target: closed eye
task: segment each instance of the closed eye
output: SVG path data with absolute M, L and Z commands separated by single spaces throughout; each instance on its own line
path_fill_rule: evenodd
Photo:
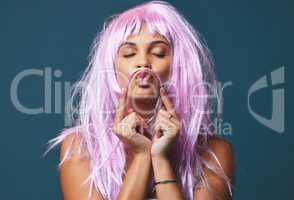
M 123 55 L 123 57 L 127 58 L 131 57 L 135 55 L 134 53 L 131 54 Z
M 163 54 L 158 54 L 154 53 L 151 55 L 153 55 L 159 58 L 163 58 L 167 55 Z M 135 53 L 131 53 L 133 54 L 128 54 L 122 56 L 125 58 L 129 58 L 135 55 Z
M 153 55 L 159 58 L 164 58 L 165 56 L 165 54 L 156 54 L 154 53 Z

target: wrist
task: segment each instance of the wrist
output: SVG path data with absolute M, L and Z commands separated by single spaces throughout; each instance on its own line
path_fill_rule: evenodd
M 146 150 L 147 151 L 143 150 L 145 151 L 137 151 L 133 153 L 133 156 L 137 158 L 151 158 L 150 152 Z
M 153 164 L 155 165 L 159 164 L 157 165 L 162 165 L 160 164 L 165 163 L 169 161 L 167 157 L 168 156 L 162 155 L 151 155 L 151 159 Z
M 142 147 L 136 148 L 134 148 L 130 151 L 135 155 L 141 155 L 139 156 L 144 155 L 150 155 L 151 147 L 151 143 L 147 145 Z
M 155 160 L 164 160 L 168 158 L 166 154 L 164 153 L 162 153 L 158 154 L 160 153 L 152 154 L 151 152 L 151 158 Z

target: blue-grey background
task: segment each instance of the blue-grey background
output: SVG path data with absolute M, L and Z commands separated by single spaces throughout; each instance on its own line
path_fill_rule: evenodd
M 198 0 L 194 1 L 170 1 L 202 34 L 206 40 L 214 56 L 218 75 L 221 82 L 231 81 L 232 85 L 224 89 L 224 117 L 223 121 L 232 124 L 233 134 L 225 136 L 233 145 L 237 161 L 237 182 L 234 200 L 260 200 L 293 199 L 294 193 L 293 186 L 293 178 L 294 159 L 292 154 L 294 147 L 293 122 L 290 116 L 293 87 L 290 83 L 294 65 L 293 60 L 293 35 L 294 3 L 290 0 L 275 1 L 271 0 L 249 0 L 245 1 L 225 0 L 221 1 L 213 0 Z M 60 78 L 53 78 L 52 85 L 57 82 L 74 82 L 81 74 L 87 64 L 87 58 L 90 46 L 96 34 L 101 28 L 106 17 L 126 9 L 143 1 L 134 1 L 110 0 L 106 1 L 90 0 L 86 1 L 66 0 L 53 0 L 49 1 L 31 0 L 24 1 L 8 0 L 0 0 L 0 55 L 1 77 L 1 128 L 0 151 L 1 158 L 0 171 L 0 199 L 16 200 L 20 199 L 33 200 L 42 200 L 62 199 L 57 168 L 59 152 L 57 148 L 49 153 L 44 159 L 42 156 L 46 142 L 55 136 L 64 126 L 63 113 L 28 115 L 19 112 L 12 103 L 10 97 L 10 85 L 16 75 L 26 69 L 38 69 L 43 70 L 47 67 L 61 70 L 63 74 Z M 247 95 L 249 87 L 258 79 L 281 66 L 285 66 L 285 83 L 280 86 L 285 88 L 285 131 L 281 134 L 270 129 L 261 124 L 252 117 L 247 108 Z M 19 99 L 26 107 L 38 107 L 44 105 L 44 81 L 42 77 L 34 76 L 25 78 L 19 87 Z M 271 96 L 273 91 L 269 88 L 257 93 L 252 100 L 252 106 L 255 111 L 264 116 L 270 118 L 272 101 Z M 51 100 L 54 107 L 54 93 Z

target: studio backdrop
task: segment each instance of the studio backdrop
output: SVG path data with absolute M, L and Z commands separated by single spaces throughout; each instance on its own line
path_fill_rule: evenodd
M 224 100 L 221 121 L 215 123 L 218 133 L 232 144 L 236 158 L 236 180 L 234 200 L 275 200 L 279 199 L 290 200 L 294 197 L 293 181 L 294 157 L 294 143 L 293 120 L 290 114 L 293 110 L 293 87 L 292 83 L 293 70 L 294 2 L 289 0 L 258 0 L 237 1 L 229 0 L 220 1 L 214 0 L 197 0 L 193 1 L 170 1 L 202 35 L 211 51 L 215 61 L 215 68 Z M 84 1 L 54 0 L 48 1 L 26 0 L 28 1 L 2 0 L 0 4 L 0 55 L 1 77 L 1 128 L 0 151 L 1 158 L 0 171 L 0 199 L 49 200 L 62 199 L 58 174 L 59 148 L 56 148 L 43 157 L 48 140 L 54 138 L 64 127 L 69 125 L 65 113 L 65 104 L 72 84 L 79 79 L 87 64 L 91 45 L 96 35 L 101 29 L 106 18 L 143 2 L 134 0 L 128 1 L 119 0 L 97 1 L 99 0 Z

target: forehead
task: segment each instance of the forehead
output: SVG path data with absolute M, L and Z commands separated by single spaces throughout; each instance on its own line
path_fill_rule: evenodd
M 132 35 L 128 36 L 126 40 L 127 42 L 131 42 L 139 44 L 147 44 L 151 42 L 149 41 L 158 40 L 162 40 L 166 42 L 166 43 L 170 43 L 166 40 L 166 38 L 160 34 L 156 32 L 153 33 L 151 32 L 150 31 L 146 25 L 143 25 L 141 28 L 140 32 L 137 34 Z

